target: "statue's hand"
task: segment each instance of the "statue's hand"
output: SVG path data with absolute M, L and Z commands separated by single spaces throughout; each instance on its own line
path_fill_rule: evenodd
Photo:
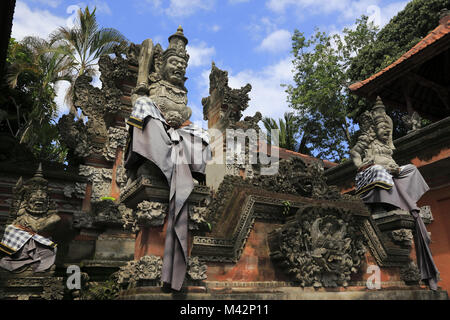
M 143 95 L 149 95 L 149 90 L 148 85 L 144 83 L 140 83 L 132 90 L 132 94 Z
M 400 168 L 397 164 L 393 163 L 392 163 L 387 167 L 387 171 L 392 175 L 395 176 L 399 175 L 401 169 Z

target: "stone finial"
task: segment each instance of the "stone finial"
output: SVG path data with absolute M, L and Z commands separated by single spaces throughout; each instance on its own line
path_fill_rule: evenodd
M 439 19 L 440 17 L 440 19 L 439 23 L 443 25 L 449 23 L 450 21 L 450 10 L 446 8 L 443 8 L 440 12 Z

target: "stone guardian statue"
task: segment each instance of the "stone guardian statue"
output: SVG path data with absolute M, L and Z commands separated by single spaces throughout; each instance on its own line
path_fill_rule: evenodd
M 192 112 L 187 105 L 187 91 L 184 85 L 186 79 L 185 74 L 189 58 L 186 49 L 188 41 L 180 26 L 175 34 L 169 36 L 169 46 L 164 52 L 160 45 L 153 46 L 151 39 L 145 40 L 142 44 L 138 60 L 139 66 L 137 84 L 132 93 L 131 99 L 133 108 L 127 123 L 130 127 L 130 140 L 125 153 L 125 162 L 129 183 L 143 175 L 148 175 L 155 179 L 166 180 L 170 189 L 168 220 L 163 262 L 162 277 L 163 282 L 175 290 L 180 290 L 185 277 L 188 258 L 188 210 L 186 201 L 194 187 L 193 176 L 204 176 L 206 161 L 210 159 L 209 137 L 206 131 L 188 121 Z
M 32 179 L 23 183 L 21 177 L 14 188 L 15 199 L 11 212 L 14 219 L 11 224 L 7 225 L 3 231 L 0 243 L 0 267 L 9 271 L 13 271 L 30 266 L 34 272 L 42 272 L 46 271 L 53 266 L 56 256 L 56 244 L 48 237 L 55 228 L 60 219 L 56 211 L 52 209 L 48 190 L 48 181 L 43 177 L 41 164 Z
M 423 280 L 427 280 L 432 289 L 437 290 L 437 277 L 438 271 L 434 263 L 429 247 L 430 239 L 423 222 L 419 214 L 420 210 L 416 203 L 429 188 L 419 171 L 412 163 L 400 167 L 392 157 L 395 148 L 392 140 L 393 124 L 392 119 L 386 114 L 382 99 L 378 97 L 375 104 L 371 110 L 364 113 L 359 120 L 361 133 L 355 146 L 351 149 L 350 154 L 355 165 L 358 169 L 355 182 L 356 194 L 360 196 L 364 202 L 370 205 L 379 204 L 387 204 L 410 212 L 416 221 L 416 246 L 418 265 L 421 271 Z

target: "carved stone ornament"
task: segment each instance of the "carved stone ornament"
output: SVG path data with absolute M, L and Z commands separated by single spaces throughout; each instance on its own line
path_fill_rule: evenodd
M 312 205 L 300 208 L 294 217 L 282 227 L 272 232 L 269 239 L 272 259 L 288 274 L 303 287 L 330 287 L 347 286 L 352 273 L 357 273 L 365 253 L 365 248 L 362 235 L 358 232 L 359 228 L 353 216 L 345 210 L 336 207 L 323 205 L 319 206 Z
M 230 175 L 226 175 L 212 201 L 208 206 L 206 215 L 207 219 L 212 225 L 213 228 L 218 219 L 217 213 L 222 211 L 226 203 L 230 201 L 234 187 L 241 186 L 250 186 L 273 192 L 282 193 L 335 201 L 340 200 L 355 201 L 360 202 L 360 198 L 349 195 L 341 195 L 338 189 L 334 186 L 328 186 L 325 178 L 323 174 L 323 168 L 320 163 L 311 163 L 307 165 L 302 159 L 293 156 L 292 158 L 280 160 L 277 174 L 273 175 L 256 175 L 252 178 L 244 179 L 238 176 Z
M 250 83 L 239 89 L 231 89 L 228 85 L 228 72 L 218 69 L 213 61 L 209 78 L 210 80 L 210 88 L 209 90 L 210 96 L 202 99 L 203 110 L 204 114 L 204 120 L 211 120 L 209 117 L 210 109 L 216 107 L 216 103 L 220 101 L 221 109 L 219 113 L 218 121 L 220 124 L 218 129 L 231 128 L 241 119 L 243 111 L 248 108 L 248 103 L 250 99 L 248 95 L 252 88 Z M 255 119 L 248 117 L 249 122 L 253 120 L 257 122 L 262 119 L 256 120 L 261 114 L 255 114 Z
M 407 115 L 402 117 L 402 119 L 408 131 L 408 133 L 415 131 L 421 128 L 421 121 L 422 119 L 417 112 L 413 112 L 413 114 L 411 115 Z
M 208 212 L 207 207 L 209 204 L 209 200 L 205 199 L 205 200 L 200 202 L 199 205 L 194 206 L 190 205 L 189 208 L 189 230 L 196 231 L 210 231 L 208 222 L 207 222 L 206 218 L 207 212 Z
M 143 227 L 155 227 L 164 225 L 164 223 L 167 213 L 168 205 L 160 202 L 156 202 L 144 200 L 138 204 L 136 209 L 134 210 L 126 208 L 123 212 L 122 218 L 123 224 L 124 229 L 129 230 L 133 232 L 137 232 Z
M 111 156 L 116 143 L 119 144 L 117 137 L 115 137 L 114 118 L 116 114 L 123 112 L 125 107 L 120 100 L 124 92 L 117 86 L 125 80 L 135 79 L 128 67 L 128 59 L 124 59 L 121 52 L 116 52 L 114 59 L 107 55 L 100 57 L 99 61 L 100 79 L 102 83 L 101 89 L 91 85 L 92 77 L 85 75 L 79 76 L 75 83 L 74 90 L 74 107 L 81 109 L 81 116 L 77 119 L 75 114 L 76 110 L 72 109 L 70 113 L 62 116 L 58 123 L 58 127 L 63 141 L 73 153 L 77 157 L 83 158 L 95 154 L 100 154 L 105 153 L 107 160 L 111 160 Z
M 87 229 L 109 227 L 115 227 L 122 226 L 123 222 L 122 217 L 124 213 L 123 204 L 119 205 L 111 200 L 107 199 L 96 202 L 92 202 L 91 212 L 75 212 L 73 218 L 73 227 L 77 229 Z
M 405 281 L 405 283 L 410 284 L 418 284 L 421 279 L 421 275 L 420 271 L 417 266 L 413 261 L 410 261 L 410 263 L 400 269 L 400 276 L 401 280 Z
M 207 280 L 207 265 L 204 263 L 200 261 L 198 257 L 191 257 L 193 256 L 189 257 L 189 258 L 187 270 L 187 278 L 195 281 Z
M 28 228 L 37 233 L 52 231 L 60 220 L 56 210 L 55 211 L 56 205 L 50 199 L 48 187 L 48 181 L 43 177 L 41 164 L 33 177 L 24 183 L 21 176 L 18 181 L 14 189 L 13 190 L 14 198 L 11 209 L 10 216 L 14 219 L 12 224 L 21 226 Z
M 103 150 L 103 155 L 107 161 L 114 161 L 116 158 L 116 153 L 118 148 L 124 148 L 126 144 L 128 134 L 125 128 L 110 127 L 108 130 L 108 134 L 107 141 Z
M 350 154 L 355 165 L 359 169 L 364 169 L 364 168 L 374 164 L 383 166 L 388 172 L 398 172 L 399 167 L 392 157 L 393 151 L 395 149 L 392 138 L 393 128 L 393 123 L 391 118 L 386 114 L 384 104 L 379 96 L 371 111 L 365 111 L 359 120 L 361 133 L 355 146 L 351 149 Z
M 129 261 L 126 266 L 120 268 L 117 275 L 118 282 L 121 286 L 128 285 L 132 287 L 136 285 L 139 281 L 158 281 L 161 279 L 162 263 L 162 258 L 152 255 L 143 256 L 143 257 L 137 261 Z
M 407 247 L 411 247 L 413 242 L 413 235 L 412 230 L 408 229 L 396 229 L 398 230 L 393 230 L 390 235 L 394 242 Z
M 109 196 L 111 187 L 112 177 L 112 169 L 100 168 L 96 168 L 91 166 L 79 165 L 79 175 L 88 178 L 88 181 L 92 183 L 92 190 L 91 201 L 100 201 L 102 197 Z

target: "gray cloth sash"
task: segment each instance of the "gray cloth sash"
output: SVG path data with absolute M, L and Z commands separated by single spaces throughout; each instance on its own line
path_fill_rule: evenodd
M 166 128 L 161 120 L 150 117 L 143 130 L 136 127 L 132 128 L 131 152 L 129 152 L 125 165 L 127 169 L 132 163 L 132 153 L 134 152 L 148 159 L 157 165 L 165 176 L 170 187 L 168 221 L 165 244 L 162 274 L 163 282 L 171 284 L 172 289 L 180 291 L 186 273 L 188 254 L 188 208 L 186 202 L 194 187 L 191 171 L 205 173 L 206 163 L 211 158 L 210 149 L 203 137 L 194 135 L 193 130 Z
M 433 290 L 437 290 L 438 276 L 439 272 L 434 262 L 431 251 L 429 247 L 431 240 L 429 236 L 424 223 L 417 210 L 412 210 L 411 213 L 415 219 L 415 245 L 417 260 L 417 264 L 420 271 L 422 280 L 427 280 L 429 287 Z
M 33 272 L 45 272 L 54 264 L 57 250 L 56 247 L 50 247 L 42 244 L 36 241 L 31 237 L 22 248 L 13 254 L 11 255 L 6 255 L 0 258 L 0 267 L 6 270 L 10 271 L 14 271 L 28 265 L 32 267 Z
M 378 187 L 367 192 L 361 195 L 362 200 L 366 203 L 387 203 L 410 212 L 415 220 L 415 244 L 418 267 L 421 273 L 422 280 L 427 280 L 431 290 L 436 290 L 437 286 L 438 270 L 433 260 L 431 251 L 429 247 L 430 240 L 425 226 L 419 214 L 420 210 L 417 205 L 417 201 L 421 198 L 423 194 L 429 190 L 429 187 L 416 167 L 411 164 L 404 166 L 398 176 L 393 176 L 394 185 L 389 191 Z

